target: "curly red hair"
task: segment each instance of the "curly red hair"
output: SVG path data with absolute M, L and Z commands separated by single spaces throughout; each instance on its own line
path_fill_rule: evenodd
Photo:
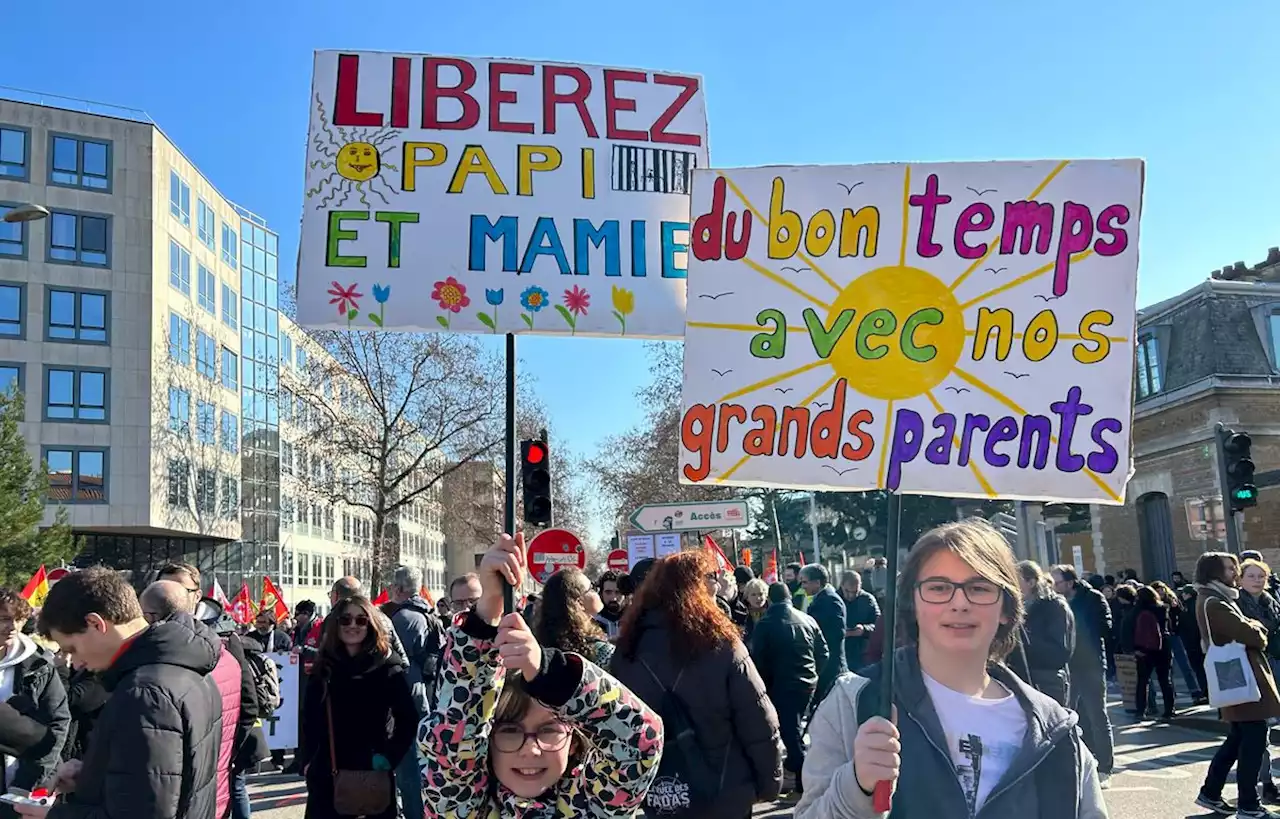
M 617 650 L 634 658 L 643 629 L 638 623 L 647 611 L 657 611 L 661 613 L 674 658 L 682 662 L 691 662 L 699 656 L 740 639 L 740 633 L 729 617 L 719 608 L 713 595 L 708 589 L 708 578 L 718 570 L 713 558 L 703 550 L 692 550 L 670 556 L 655 562 L 633 602 L 622 619 L 617 640 Z

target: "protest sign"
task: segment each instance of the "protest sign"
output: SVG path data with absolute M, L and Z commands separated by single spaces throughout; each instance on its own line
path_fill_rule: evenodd
M 262 724 L 268 747 L 272 750 L 284 750 L 298 748 L 298 740 L 299 698 L 301 694 L 301 686 L 306 682 L 301 678 L 299 658 L 287 652 L 275 652 L 263 655 L 277 665 L 280 687 L 280 703 L 273 714 L 262 719 Z
M 1144 168 L 1140 159 L 697 170 L 694 175 L 679 474 L 681 482 L 858 491 L 878 489 L 947 496 L 1122 503 L 1131 465 L 1130 447 L 1138 238 Z
M 321 50 L 315 56 L 297 292 L 298 323 L 309 327 L 679 338 L 683 333 L 690 180 L 693 169 L 708 165 L 706 118 L 701 78 L 671 73 L 527 61 Z

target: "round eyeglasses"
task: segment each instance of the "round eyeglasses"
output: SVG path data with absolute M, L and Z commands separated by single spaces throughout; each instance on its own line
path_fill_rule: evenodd
M 557 723 L 552 723 L 542 726 L 533 732 L 526 732 L 521 725 L 512 722 L 496 725 L 492 733 L 492 743 L 497 750 L 507 753 L 515 753 L 520 751 L 530 739 L 534 739 L 541 751 L 558 751 L 564 748 L 571 735 L 570 727 Z
M 971 580 L 960 584 L 941 578 L 930 578 L 916 583 L 915 585 L 922 600 L 931 604 L 946 604 L 952 601 L 957 589 L 963 589 L 965 597 L 970 604 L 983 606 L 992 605 L 1000 601 L 1002 594 L 1001 588 L 995 584 L 985 580 Z

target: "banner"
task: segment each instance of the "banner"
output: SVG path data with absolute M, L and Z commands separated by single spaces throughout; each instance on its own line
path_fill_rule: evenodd
M 1144 168 L 1140 159 L 761 168 L 695 171 L 679 475 L 683 483 L 861 491 L 885 488 L 904 493 L 1121 504 L 1129 474 L 1138 242 Z
M 299 324 L 309 327 L 682 338 L 691 172 L 708 164 L 706 115 L 701 78 L 689 75 L 521 60 L 319 51 L 314 62 L 297 296 Z
M 655 557 L 659 559 L 680 553 L 682 549 L 681 534 L 677 532 L 672 533 L 660 533 L 654 536 L 655 544 Z
M 272 715 L 263 719 L 262 724 L 269 748 L 273 750 L 293 749 L 298 747 L 298 730 L 300 686 L 304 683 L 300 674 L 301 665 L 298 657 L 288 652 L 276 652 L 263 655 L 277 665 L 280 684 L 281 703 Z

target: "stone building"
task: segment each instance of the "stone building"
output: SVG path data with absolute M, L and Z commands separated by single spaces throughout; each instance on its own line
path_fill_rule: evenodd
M 1273 565 L 1280 563 L 1280 491 L 1267 486 L 1267 472 L 1280 467 L 1280 250 L 1272 247 L 1264 261 L 1251 267 L 1241 262 L 1213 273 L 1210 279 L 1183 293 L 1139 311 L 1133 432 L 1135 471 L 1123 507 L 1093 507 L 1093 538 L 1099 570 L 1112 573 L 1131 567 L 1144 579 L 1166 578 L 1176 568 L 1189 576 L 1200 553 L 1227 548 L 1216 457 L 1215 427 L 1218 422 L 1251 435 L 1260 491 L 1258 505 L 1240 516 L 1241 549 L 1259 549 Z

